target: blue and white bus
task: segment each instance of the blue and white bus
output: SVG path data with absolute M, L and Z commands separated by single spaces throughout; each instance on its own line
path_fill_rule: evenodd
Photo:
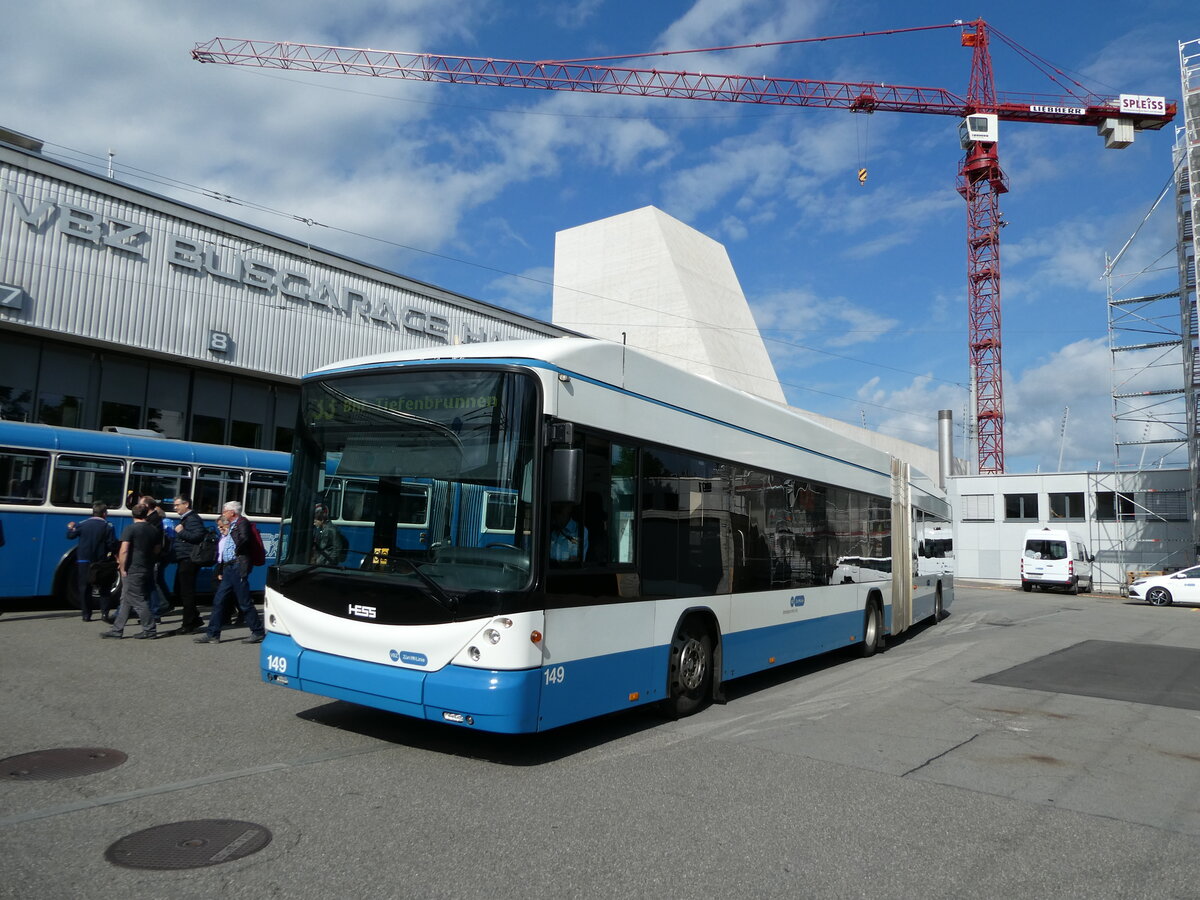
M 169 504 L 178 493 L 193 496 L 193 508 L 212 525 L 227 500 L 241 500 L 246 515 L 258 524 L 270 564 L 274 558 L 289 456 L 285 453 L 169 440 L 142 431 L 133 435 L 0 420 L 0 598 L 55 596 L 65 605 L 80 606 L 74 572 L 74 543 L 66 538 L 66 523 L 88 518 L 94 502 L 105 502 L 117 535 L 132 521 L 131 508 L 138 496 L 148 494 Z M 265 569 L 252 573 L 251 588 L 261 591 L 265 585 Z M 201 591 L 211 589 L 202 573 Z
M 281 535 L 280 558 L 266 588 L 262 678 L 269 683 L 417 717 L 497 732 L 533 732 L 653 702 L 677 717 L 721 696 L 725 681 L 853 644 L 871 656 L 885 639 L 950 606 L 952 575 L 915 573 L 915 528 L 950 520 L 949 507 L 932 482 L 879 450 L 848 440 L 787 409 L 604 341 L 566 338 L 459 346 L 364 358 L 328 367 L 305 378 Z M 324 510 L 337 509 L 340 492 L 343 559 L 314 555 L 314 544 L 332 541 Z M 834 572 L 849 556 L 876 561 L 879 580 L 843 581 Z M 358 491 L 348 518 L 345 497 Z

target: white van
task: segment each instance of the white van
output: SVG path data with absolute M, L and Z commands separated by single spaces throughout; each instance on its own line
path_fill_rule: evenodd
M 1081 590 L 1093 591 L 1092 563 L 1095 557 L 1089 552 L 1084 538 L 1066 530 L 1044 527 L 1040 529 L 1031 529 L 1026 532 L 1021 561 L 1021 583 L 1023 591 L 1030 592 L 1035 585 L 1041 588 L 1060 587 L 1075 595 Z

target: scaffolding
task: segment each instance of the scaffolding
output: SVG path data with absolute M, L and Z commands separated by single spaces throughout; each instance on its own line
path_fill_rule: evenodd
M 1197 238 L 1193 223 L 1199 197 L 1190 190 L 1200 177 L 1200 40 L 1179 43 L 1184 122 L 1177 132 L 1172 175 L 1134 233 L 1115 256 L 1107 256 L 1105 269 L 1112 381 L 1114 472 L 1093 475 L 1092 491 L 1113 507 L 1096 513 L 1094 541 L 1106 567 L 1124 573 L 1166 571 L 1194 564 L 1200 543 L 1200 436 L 1197 404 L 1200 400 L 1200 365 L 1196 295 Z M 1177 235 L 1174 247 L 1146 250 L 1139 239 L 1145 225 L 1173 194 Z M 1170 497 L 1149 489 L 1146 473 L 1152 469 L 1186 467 L 1189 473 L 1188 490 Z
M 1179 43 L 1183 126 L 1177 129 L 1174 152 L 1178 238 L 1179 302 L 1181 326 L 1185 355 L 1185 384 L 1190 480 L 1192 496 L 1191 512 L 1193 552 L 1200 554 L 1200 430 L 1198 426 L 1197 402 L 1200 397 L 1200 361 L 1197 357 L 1197 260 L 1200 255 L 1200 240 L 1194 226 L 1200 207 L 1200 188 L 1193 190 L 1193 186 L 1200 185 L 1200 39 Z

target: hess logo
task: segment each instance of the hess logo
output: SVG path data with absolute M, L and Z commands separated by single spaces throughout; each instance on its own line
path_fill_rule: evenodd
M 377 611 L 375 607 L 353 604 L 348 605 L 348 614 L 357 617 L 371 619 L 375 619 Z

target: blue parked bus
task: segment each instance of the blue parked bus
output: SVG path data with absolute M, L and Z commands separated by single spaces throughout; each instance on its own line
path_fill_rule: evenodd
M 226 501 L 242 501 L 245 514 L 259 525 L 270 565 L 274 562 L 289 456 L 285 453 L 179 441 L 153 436 L 153 432 L 97 431 L 0 420 L 0 598 L 51 596 L 78 609 L 80 603 L 73 573 L 75 543 L 66 539 L 66 523 L 87 518 L 95 501 L 109 506 L 109 519 L 118 535 L 132 521 L 131 509 L 136 497 L 148 494 L 168 505 L 179 493 L 193 496 L 193 508 L 212 526 Z M 251 588 L 261 591 L 265 583 L 265 567 L 252 572 Z M 211 590 L 204 572 L 198 590 Z

